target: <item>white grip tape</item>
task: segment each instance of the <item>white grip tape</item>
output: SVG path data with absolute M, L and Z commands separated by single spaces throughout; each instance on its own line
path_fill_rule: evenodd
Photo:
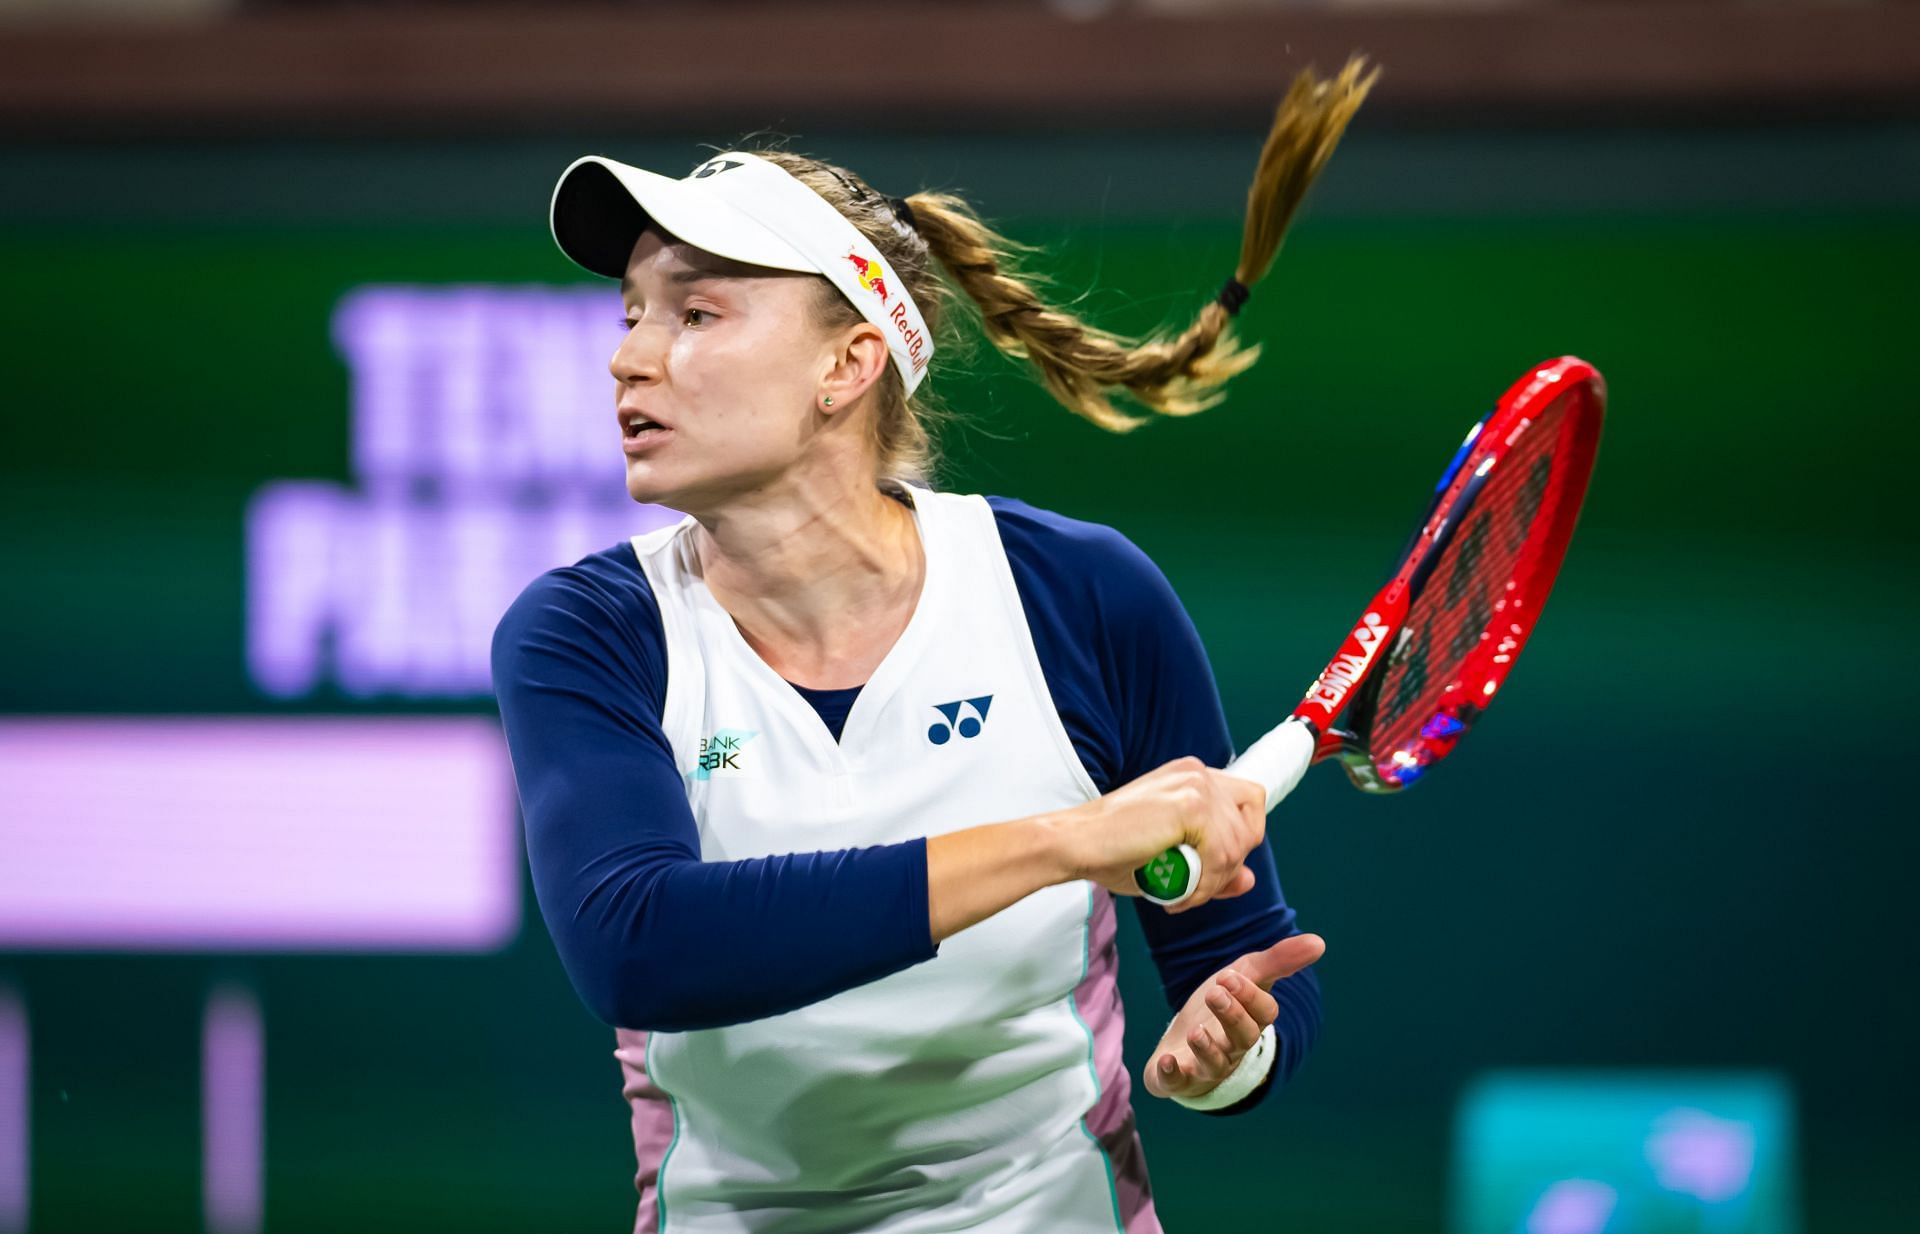
M 1265 811 L 1270 813 L 1297 785 L 1312 763 L 1316 742 L 1313 730 L 1306 722 L 1290 718 L 1267 732 L 1224 768 L 1225 773 L 1255 781 L 1267 789 Z

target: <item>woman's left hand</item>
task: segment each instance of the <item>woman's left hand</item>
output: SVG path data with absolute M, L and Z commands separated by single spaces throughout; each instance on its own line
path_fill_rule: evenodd
M 1233 1071 L 1267 1025 L 1275 1021 L 1279 1007 L 1269 991 L 1274 981 L 1288 977 L 1317 961 L 1325 951 L 1325 941 L 1315 934 L 1296 934 L 1264 950 L 1245 954 L 1198 987 L 1164 1034 L 1146 1068 L 1144 1080 L 1148 1092 L 1157 1097 L 1197 1097 L 1209 1091 Z

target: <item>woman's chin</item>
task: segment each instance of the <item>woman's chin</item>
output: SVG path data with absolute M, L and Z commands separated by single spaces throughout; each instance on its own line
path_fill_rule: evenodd
M 660 482 L 658 478 L 647 473 L 651 470 L 643 466 L 636 467 L 630 464 L 627 470 L 626 486 L 630 496 L 635 502 L 643 504 L 670 504 L 671 489 Z
M 628 491 L 631 498 L 636 504 L 671 506 L 672 503 L 668 494 L 655 488 L 638 486 L 629 486 Z

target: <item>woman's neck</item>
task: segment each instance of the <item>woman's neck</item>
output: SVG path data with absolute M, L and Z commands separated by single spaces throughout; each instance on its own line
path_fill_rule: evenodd
M 695 529 L 695 546 L 708 590 L 735 621 L 749 645 L 789 681 L 815 688 L 841 688 L 863 684 L 904 630 L 916 608 L 925 579 L 926 561 L 914 515 L 907 505 L 876 488 L 865 488 L 858 498 L 807 488 L 757 501 L 731 503 L 720 516 L 703 519 Z

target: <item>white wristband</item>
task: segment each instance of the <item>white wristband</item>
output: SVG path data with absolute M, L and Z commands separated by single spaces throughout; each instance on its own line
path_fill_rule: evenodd
M 1172 1095 L 1175 1101 L 1189 1108 L 1200 1110 L 1212 1110 L 1235 1104 L 1259 1086 L 1270 1070 L 1277 1051 L 1276 1036 L 1273 1025 L 1269 1023 L 1235 1068 L 1212 1089 L 1198 1096 Z

